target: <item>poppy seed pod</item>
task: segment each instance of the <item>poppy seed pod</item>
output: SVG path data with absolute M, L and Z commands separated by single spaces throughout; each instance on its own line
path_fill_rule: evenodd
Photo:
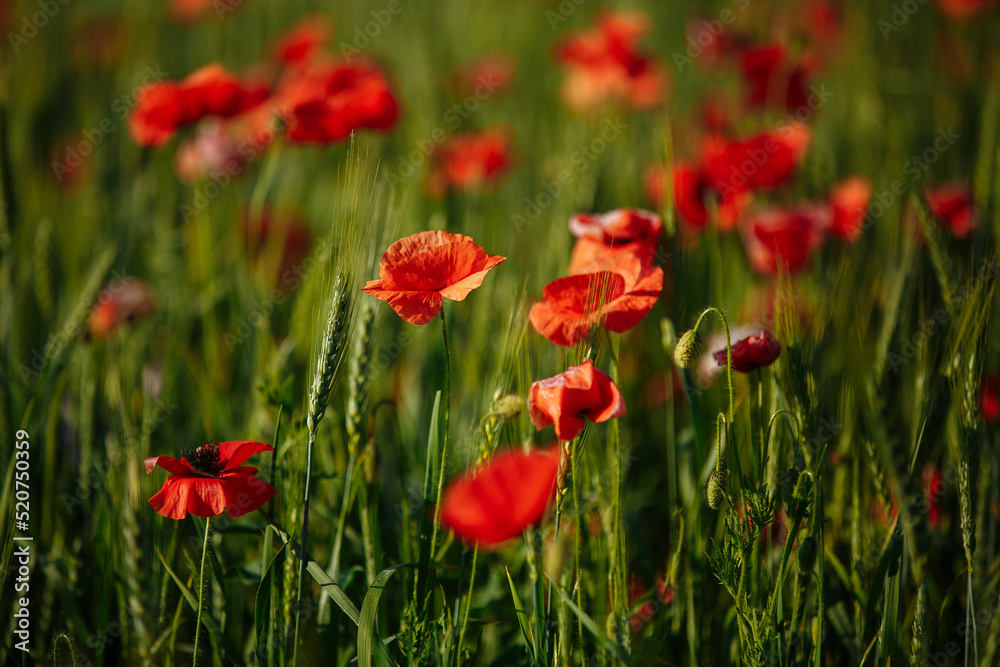
M 724 503 L 727 492 L 727 473 L 723 470 L 714 470 L 709 477 L 706 489 L 706 496 L 708 504 L 711 509 L 716 510 Z
M 812 479 L 810 475 L 804 475 L 800 474 L 795 485 L 795 489 L 793 493 L 794 507 L 794 513 L 800 516 L 804 515 L 810 499 L 812 490 Z
M 700 333 L 695 330 L 689 330 L 682 335 L 674 348 L 673 358 L 676 365 L 681 368 L 690 368 L 694 366 L 702 350 L 703 342 Z

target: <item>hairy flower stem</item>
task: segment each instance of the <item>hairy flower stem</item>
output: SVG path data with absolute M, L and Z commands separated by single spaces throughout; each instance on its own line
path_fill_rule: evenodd
M 730 332 L 727 320 L 723 312 L 719 309 L 715 307 L 709 307 L 700 315 L 693 328 L 695 332 L 699 331 L 703 320 L 708 314 L 713 313 L 721 319 L 726 333 L 727 365 L 727 379 L 729 395 L 729 403 L 728 424 L 733 424 L 735 408 L 734 391 L 732 375 L 732 350 Z
M 205 565 L 207 558 L 208 544 L 210 535 L 211 521 L 211 517 L 207 517 L 206 522 L 199 577 L 198 611 L 193 653 L 193 666 L 197 667 L 198 661 L 198 648 L 202 615 L 204 604 L 205 572 Z
M 444 308 L 440 312 L 441 316 L 442 334 L 445 360 L 444 371 L 443 391 L 442 432 L 441 437 L 442 443 L 439 461 L 439 469 L 431 544 L 431 551 L 432 557 L 436 554 L 437 544 L 437 536 L 440 524 L 441 499 L 446 469 L 447 451 L 449 435 L 450 387 L 450 348 Z

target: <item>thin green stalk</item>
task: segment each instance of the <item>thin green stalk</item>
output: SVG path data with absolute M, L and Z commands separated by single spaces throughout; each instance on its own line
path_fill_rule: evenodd
M 713 307 L 709 307 L 700 315 L 693 329 L 696 333 L 700 328 L 702 322 L 709 313 L 714 313 L 721 319 L 726 333 L 727 363 L 727 377 L 729 396 L 729 405 L 728 422 L 731 426 L 734 422 L 735 403 L 734 396 L 734 389 L 732 375 L 732 348 L 731 344 L 730 331 L 727 320 L 723 312 L 719 308 Z
M 431 553 L 435 555 L 437 546 L 437 535 L 440 524 L 441 500 L 445 474 L 447 466 L 446 462 L 449 433 L 450 381 L 450 349 L 444 307 L 440 312 L 441 316 L 442 332 L 445 358 L 443 392 L 443 416 L 442 425 L 443 431 L 441 435 L 442 445 L 439 460 L 439 473 L 436 492 L 436 498 L 431 543 Z
M 207 517 L 206 522 L 199 577 L 198 611 L 193 653 L 193 666 L 197 667 L 198 661 L 198 646 L 200 633 L 202 614 L 204 606 L 205 566 L 210 534 L 211 521 L 212 517 Z
M 475 581 L 478 552 L 478 544 L 473 549 L 470 579 L 467 596 L 468 598 L 463 616 L 462 617 L 456 654 L 456 665 L 460 664 L 462 647 L 464 644 L 464 640 L 472 602 L 472 595 Z

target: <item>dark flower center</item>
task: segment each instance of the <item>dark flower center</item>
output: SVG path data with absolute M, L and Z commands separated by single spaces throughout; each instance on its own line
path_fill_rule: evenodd
M 218 444 L 214 443 L 209 443 L 200 447 L 183 450 L 182 455 L 195 470 L 197 472 L 209 475 L 217 475 L 225 468 L 220 459 L 220 452 Z

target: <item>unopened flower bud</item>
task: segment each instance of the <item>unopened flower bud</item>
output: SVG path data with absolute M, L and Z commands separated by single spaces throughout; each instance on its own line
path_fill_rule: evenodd
M 800 472 L 794 468 L 789 468 L 784 474 L 780 488 L 781 498 L 782 502 L 789 508 L 792 506 L 796 484 L 798 480 Z
M 706 489 L 706 496 L 708 504 L 711 509 L 716 510 L 723 505 L 727 494 L 727 476 L 725 470 L 714 470 L 709 477 Z
M 682 335 L 675 346 L 673 356 L 674 362 L 678 367 L 685 368 L 690 368 L 694 366 L 702 350 L 703 341 L 701 335 L 695 330 L 689 330 Z

